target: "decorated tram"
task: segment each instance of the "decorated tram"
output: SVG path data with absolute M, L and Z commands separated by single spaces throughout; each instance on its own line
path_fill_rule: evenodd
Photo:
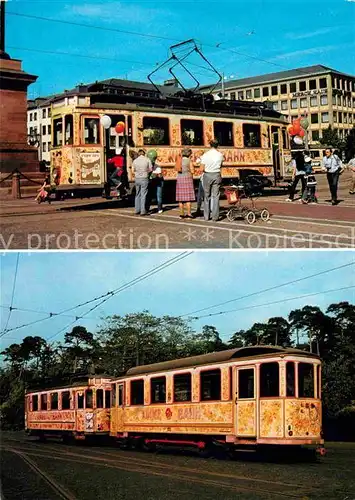
M 286 119 L 264 103 L 223 100 L 215 101 L 211 95 L 184 93 L 166 86 L 160 87 L 158 93 L 152 85 L 113 79 L 79 87 L 52 100 L 51 182 L 55 185 L 57 190 L 102 189 L 107 179 L 107 159 L 119 151 L 126 159 L 125 166 L 129 184 L 133 182 L 132 159 L 139 148 L 156 150 L 158 155 L 157 162 L 161 168 L 166 181 L 173 181 L 176 177 L 175 163 L 183 147 L 191 147 L 196 179 L 200 176 L 199 159 L 208 148 L 211 139 L 217 139 L 225 159 L 222 170 L 224 182 L 250 174 L 266 176 L 274 185 L 286 182 L 292 176 L 290 143 Z
M 110 381 L 99 381 L 87 388 L 64 388 L 54 391 L 59 394 L 65 391 L 71 394 L 70 407 L 64 409 L 62 401 L 52 410 L 49 405 L 43 410 L 39 402 L 42 396 L 40 392 L 26 394 L 26 427 L 30 432 L 45 433 L 55 428 L 59 433 L 82 437 L 100 432 L 108 432 L 112 438 L 127 446 L 153 448 L 158 445 L 173 445 L 194 447 L 203 451 L 217 445 L 229 449 L 259 447 L 264 445 L 289 446 L 312 445 L 323 453 L 321 389 L 321 361 L 317 355 L 297 349 L 268 346 L 254 346 L 235 349 L 132 368 L 123 376 Z M 98 404 L 98 390 L 111 396 L 109 411 L 107 400 L 104 407 Z M 86 414 L 92 414 L 93 428 L 85 429 Z M 92 390 L 91 402 L 88 408 L 84 396 L 87 390 Z M 105 413 L 104 428 L 99 427 L 102 421 L 97 415 Z M 78 390 L 84 399 L 79 409 Z

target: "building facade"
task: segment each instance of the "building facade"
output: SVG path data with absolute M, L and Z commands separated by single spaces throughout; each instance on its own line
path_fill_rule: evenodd
M 355 125 L 355 77 L 321 65 L 307 67 L 236 80 L 227 81 L 215 89 L 214 96 L 218 99 L 222 98 L 234 100 L 261 101 L 269 101 L 274 109 L 287 116 L 290 121 L 294 118 L 307 113 L 310 125 L 308 134 L 310 145 L 315 144 L 322 138 L 323 131 L 330 126 L 337 131 L 340 137 L 344 138 Z M 207 91 L 209 87 L 204 87 L 203 91 Z
M 51 128 L 51 102 L 49 98 L 38 98 L 33 100 L 28 100 L 27 113 L 27 131 L 29 144 L 36 146 L 38 149 L 38 157 L 39 161 L 45 161 L 49 164 L 50 160 L 51 138 L 52 133 Z

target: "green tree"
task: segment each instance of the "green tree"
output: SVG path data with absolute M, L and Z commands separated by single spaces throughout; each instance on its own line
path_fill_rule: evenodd
M 328 128 L 323 130 L 322 134 L 322 138 L 320 138 L 320 143 L 326 146 L 328 146 L 338 150 L 341 151 L 344 149 L 344 142 L 339 136 L 337 130 L 333 129 L 330 125 Z
M 344 150 L 346 161 L 350 161 L 350 159 L 355 158 L 355 128 L 354 126 L 346 137 L 344 143 Z

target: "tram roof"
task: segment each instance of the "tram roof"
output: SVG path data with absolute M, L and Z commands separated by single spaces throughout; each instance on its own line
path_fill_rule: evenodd
M 278 346 L 250 346 L 248 347 L 244 347 L 220 351 L 191 357 L 182 358 L 174 360 L 146 365 L 134 367 L 128 370 L 125 374 L 131 376 L 155 372 L 166 371 L 181 368 L 185 368 L 210 364 L 228 361 L 232 359 L 267 355 L 268 354 L 287 354 L 300 355 L 308 357 L 319 358 L 317 355 L 303 350 L 292 348 L 285 348 Z

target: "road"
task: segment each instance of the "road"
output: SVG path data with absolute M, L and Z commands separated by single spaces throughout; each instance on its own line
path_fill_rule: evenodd
M 318 175 L 319 205 L 303 205 L 297 200 L 292 203 L 286 203 L 286 194 L 267 189 L 264 196 L 256 201 L 257 206 L 269 208 L 271 219 L 267 222 L 258 221 L 252 225 L 243 220 L 229 222 L 225 217 L 218 222 L 206 221 L 202 218 L 180 220 L 176 203 L 166 204 L 164 214 L 159 214 L 154 211 L 149 217 L 136 217 L 133 207 L 124 207 L 121 201 L 97 199 L 59 201 L 48 204 L 36 205 L 33 199 L 8 200 L 1 203 L 2 219 L 0 239 L 0 249 L 62 249 L 164 249 L 197 248 L 218 249 L 227 248 L 234 249 L 265 248 L 269 249 L 298 248 L 355 248 L 355 196 L 348 193 L 348 178 L 342 176 L 339 193 L 339 205 L 331 206 L 328 200 L 329 194 L 324 176 Z M 221 207 L 227 208 L 227 200 L 222 200 Z
M 3 495 L 4 500 L 56 500 L 61 497 L 70 500 L 84 500 L 137 499 L 154 500 L 167 499 L 172 500 L 223 499 L 325 499 L 350 500 L 355 498 L 355 489 L 353 479 L 355 471 L 355 443 L 335 443 L 328 446 L 329 452 L 325 458 L 309 461 L 304 454 L 297 459 L 261 459 L 250 453 L 242 454 L 233 459 L 202 458 L 193 453 L 167 451 L 153 454 L 134 451 L 123 451 L 112 446 L 65 445 L 57 441 L 41 443 L 33 438 L 26 438 L 22 432 L 12 433 L 4 432 L 1 445 L 1 468 Z

